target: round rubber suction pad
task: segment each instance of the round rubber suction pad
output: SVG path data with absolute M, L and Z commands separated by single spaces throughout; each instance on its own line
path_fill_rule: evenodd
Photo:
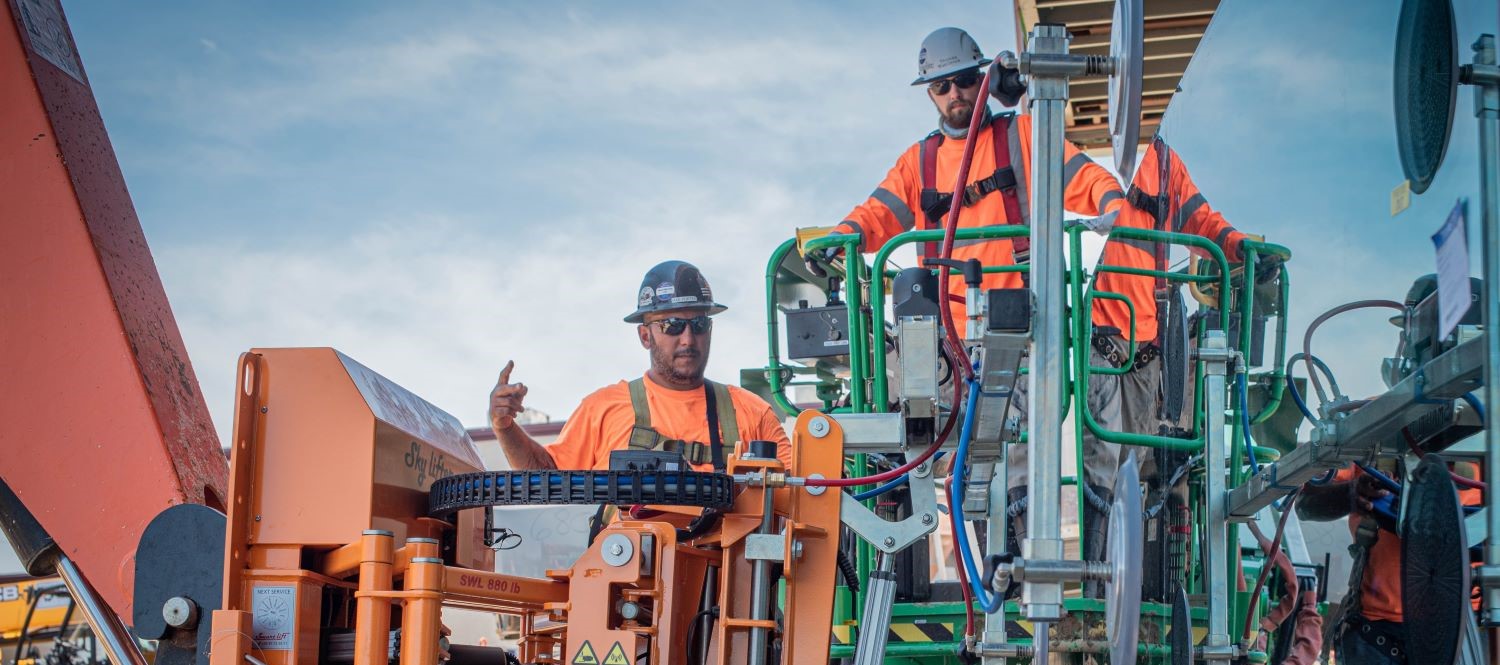
M 1140 139 L 1140 126 L 1142 107 L 1142 72 L 1144 52 L 1143 0 L 1116 0 L 1110 32 L 1110 56 L 1114 62 L 1113 72 L 1108 79 L 1108 106 L 1109 128 L 1116 169 L 1127 183 L 1131 181 Z
M 1404 0 L 1400 9 L 1394 64 L 1394 99 L 1398 149 L 1404 174 L 1410 180 L 1412 193 L 1420 194 L 1427 189 L 1444 159 L 1453 121 L 1459 72 L 1455 20 L 1450 0 Z
M 1110 662 L 1114 665 L 1135 665 L 1137 658 L 1137 647 L 1139 638 L 1140 602 L 1142 580 L 1144 536 L 1141 492 L 1135 452 L 1131 450 L 1118 472 L 1113 492 L 1114 497 L 1109 516 L 1108 529 L 1108 562 L 1112 571 L 1111 579 L 1105 584 L 1107 637 L 1110 643 Z
M 1470 562 L 1462 509 L 1446 463 L 1438 455 L 1426 455 L 1414 472 L 1404 491 L 1405 516 L 1400 526 L 1402 558 L 1403 610 L 1407 634 L 1406 648 L 1409 654 L 1421 654 L 1420 662 L 1454 663 L 1461 645 L 1466 617 L 1470 612 Z

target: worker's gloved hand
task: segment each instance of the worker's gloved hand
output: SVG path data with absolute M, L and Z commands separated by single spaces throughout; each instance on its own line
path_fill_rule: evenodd
M 823 263 L 833 263 L 842 259 L 843 249 L 835 247 L 831 247 L 807 253 L 804 257 L 804 262 L 809 271 L 814 275 L 820 277 L 828 277 L 827 271 L 823 267 Z
M 1114 226 L 1118 216 L 1118 210 L 1114 210 L 1103 214 L 1097 217 L 1091 218 L 1087 218 L 1079 220 L 1084 226 L 1100 235 L 1108 235 Z
M 1387 496 L 1391 493 L 1382 487 L 1380 483 L 1373 477 L 1367 474 L 1359 474 L 1349 485 L 1350 514 L 1365 516 L 1371 514 L 1374 510 L 1374 502 Z
M 1260 285 L 1273 281 L 1279 276 L 1284 260 L 1281 256 L 1273 254 L 1258 254 L 1255 268 L 1255 282 Z M 1247 255 L 1242 240 L 1239 249 L 1242 258 Z M 1260 236 L 1247 236 L 1245 240 L 1261 240 Z
M 527 387 L 520 383 L 511 384 L 509 378 L 515 364 L 510 360 L 500 374 L 496 385 L 492 390 L 489 403 L 489 415 L 492 428 L 497 434 L 515 427 L 515 417 L 524 411 L 523 400 L 528 391 Z

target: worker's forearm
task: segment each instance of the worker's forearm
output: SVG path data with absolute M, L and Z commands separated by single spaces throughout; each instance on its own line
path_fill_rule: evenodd
M 496 431 L 497 438 L 511 468 L 517 470 L 552 470 L 557 468 L 556 463 L 546 449 L 529 436 L 520 425 L 513 425 L 507 429 Z
M 1350 511 L 1350 481 L 1329 483 L 1325 485 L 1305 485 L 1297 504 L 1297 511 L 1300 518 L 1311 521 L 1331 521 L 1348 515 Z

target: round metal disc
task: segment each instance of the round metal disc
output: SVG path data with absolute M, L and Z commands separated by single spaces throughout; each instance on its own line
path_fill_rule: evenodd
M 1114 497 L 1109 516 L 1108 531 L 1108 562 L 1112 570 L 1112 578 L 1105 584 L 1107 638 L 1110 643 L 1110 662 L 1114 665 L 1134 665 L 1136 661 L 1139 631 L 1144 539 L 1142 503 L 1135 452 L 1128 454 L 1117 475 L 1113 493 Z
M 1128 184 L 1132 177 L 1139 142 L 1142 99 L 1142 72 L 1144 53 L 1143 0 L 1116 0 L 1110 34 L 1110 56 L 1114 62 L 1113 74 L 1108 78 L 1108 106 L 1109 128 L 1116 169 Z
M 1409 654 L 1422 654 L 1421 662 L 1454 663 L 1462 641 L 1465 617 L 1470 611 L 1470 562 L 1461 506 L 1446 463 L 1436 455 L 1426 455 L 1404 488 L 1405 514 L 1401 527 L 1403 609 L 1407 634 L 1406 648 Z
M 1193 650 L 1190 606 L 1185 588 L 1178 584 L 1176 594 L 1174 598 L 1168 639 L 1171 652 L 1170 659 L 1171 665 L 1191 665 L 1193 656 Z
M 1459 69 L 1454 15 L 1450 0 L 1404 0 L 1400 9 L 1394 64 L 1394 99 L 1398 148 L 1404 174 L 1410 180 L 1412 193 L 1420 194 L 1427 189 L 1444 159 L 1453 120 Z

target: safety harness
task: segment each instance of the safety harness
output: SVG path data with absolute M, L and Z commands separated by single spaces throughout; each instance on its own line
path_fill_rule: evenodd
M 991 175 L 968 185 L 964 190 L 962 201 L 963 207 L 972 207 L 991 193 L 999 192 L 1002 197 L 1007 220 L 1009 224 L 1025 223 L 1025 211 L 1019 200 L 1017 187 L 1021 184 L 1012 165 L 1012 156 L 1009 135 L 1015 113 L 1005 113 L 991 116 L 990 124 L 996 169 Z M 943 227 L 945 217 L 951 209 L 953 193 L 939 189 L 936 179 L 938 151 L 946 136 L 939 130 L 931 133 L 920 143 L 921 188 L 920 205 L 928 223 L 928 228 L 939 229 Z M 1029 238 L 1012 238 L 1013 262 L 1019 265 L 1029 261 Z M 925 257 L 938 257 L 940 250 L 936 242 L 928 242 L 921 247 Z M 1024 280 L 1027 273 L 1021 273 Z
M 1158 272 L 1153 290 L 1160 319 L 1166 325 L 1159 325 L 1157 338 L 1142 348 L 1154 348 L 1151 355 L 1166 355 L 1162 370 L 1163 380 L 1159 390 L 1160 395 L 1158 417 L 1169 423 L 1179 420 L 1184 407 L 1189 358 L 1187 352 L 1187 330 L 1185 304 L 1179 288 L 1169 284 L 1163 274 L 1167 270 L 1168 250 L 1165 242 L 1157 241 L 1153 246 L 1154 269 Z M 1170 195 L 1171 151 L 1159 134 L 1151 140 L 1157 156 L 1158 187 L 1155 195 L 1148 194 L 1133 182 L 1125 195 L 1129 204 L 1151 216 L 1154 231 L 1176 231 L 1176 225 L 1168 228 L 1168 218 L 1173 210 Z
M 659 450 L 682 453 L 690 464 L 712 463 L 714 471 L 722 473 L 726 468 L 725 448 L 733 449 L 738 441 L 738 431 L 735 412 L 727 387 L 712 381 L 704 380 L 704 390 L 706 402 L 706 415 L 710 438 L 710 444 L 667 438 L 652 427 L 644 376 L 629 382 L 628 386 L 635 422 L 630 435 L 628 448 L 636 450 Z

